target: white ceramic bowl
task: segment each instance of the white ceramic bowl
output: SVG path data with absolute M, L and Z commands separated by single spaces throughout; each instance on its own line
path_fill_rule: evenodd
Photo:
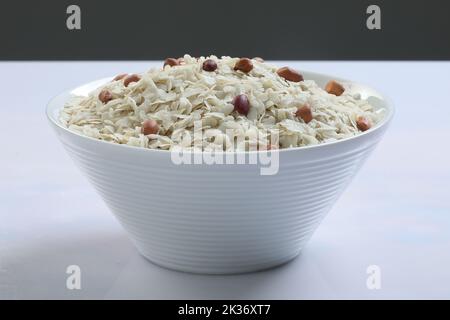
M 359 93 L 377 107 L 386 108 L 386 114 L 383 120 L 373 128 L 357 136 L 331 143 L 314 146 L 279 150 L 279 172 L 274 175 L 260 175 L 259 167 L 250 165 L 175 165 L 171 160 L 170 152 L 140 148 L 110 143 L 83 136 L 68 130 L 59 123 L 58 114 L 66 101 L 73 95 L 84 95 L 110 79 L 102 79 L 60 94 L 51 101 L 47 108 L 47 115 L 59 138 L 70 155 L 95 188 L 126 231 L 139 251 L 152 262 L 173 269 L 198 273 L 221 274 L 255 271 L 279 265 L 296 257 L 322 220 L 384 133 L 393 114 L 393 107 L 379 94 L 370 88 L 341 79 L 348 89 Z M 321 86 L 334 77 L 303 71 L 304 78 L 314 80 Z

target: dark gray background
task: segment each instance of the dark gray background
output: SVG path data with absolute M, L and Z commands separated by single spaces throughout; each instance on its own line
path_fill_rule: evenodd
M 0 60 L 133 60 L 162 59 L 168 56 L 178 56 L 188 53 L 192 55 L 205 55 L 260 56 L 267 59 L 354 60 L 450 60 L 450 1 L 438 0 L 417 1 L 395 0 L 374 1 L 358 0 L 295 0 L 276 0 L 268 1 L 230 0 L 226 1 L 206 0 L 150 0 L 146 1 L 132 0 L 117 1 L 97 0 L 48 0 L 32 1 L 2 1 L 0 16 Z M 70 31 L 66 28 L 66 7 L 71 4 L 80 5 L 82 12 L 82 30 Z M 367 30 L 366 25 L 366 7 L 371 4 L 378 4 L 382 10 L 382 30 Z

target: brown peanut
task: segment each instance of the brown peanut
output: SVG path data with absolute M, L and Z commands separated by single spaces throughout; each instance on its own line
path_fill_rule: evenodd
M 164 62 L 164 68 L 167 65 L 171 66 L 171 67 L 180 65 L 180 59 L 171 58 L 167 58 Z
M 215 61 L 211 59 L 208 59 L 203 62 L 202 69 L 206 71 L 211 72 L 215 71 L 217 68 L 218 67 L 216 62 Z
M 236 71 L 239 70 L 245 73 L 246 73 L 250 72 L 253 68 L 253 64 L 251 60 L 247 58 L 241 58 L 241 59 L 237 61 L 234 67 L 235 72 Z
M 234 110 L 241 114 L 246 115 L 248 114 L 250 108 L 250 104 L 248 98 L 245 94 L 240 94 L 233 99 L 232 103 L 234 106 Z
M 297 109 L 296 116 L 302 119 L 305 123 L 309 123 L 313 118 L 312 112 L 310 106 L 306 105 L 304 105 Z
M 159 129 L 159 125 L 158 124 L 155 120 L 151 119 L 148 119 L 144 121 L 141 128 L 141 132 L 145 135 L 154 134 L 158 133 Z
M 99 100 L 103 103 L 107 103 L 109 101 L 113 99 L 112 93 L 108 90 L 107 89 L 103 89 L 99 94 L 98 96 Z
M 333 80 L 332 80 L 328 82 L 325 87 L 325 91 L 326 91 L 331 94 L 338 96 L 342 95 L 345 90 L 343 86 L 337 82 Z
M 122 73 L 124 74 L 120 74 L 113 78 L 113 81 L 117 81 L 122 79 L 128 75 L 127 73 Z
M 302 75 L 298 72 L 295 70 L 288 67 L 282 67 L 277 70 L 277 74 L 281 77 L 283 77 L 285 80 L 293 82 L 299 82 L 304 80 Z
M 129 84 L 133 82 L 138 82 L 141 78 L 140 76 L 136 74 L 131 74 L 133 75 L 130 75 L 125 78 L 124 79 L 124 86 L 127 87 L 128 87 Z
M 357 128 L 361 131 L 367 131 L 371 126 L 370 122 L 367 118 L 363 116 L 359 116 L 356 120 Z

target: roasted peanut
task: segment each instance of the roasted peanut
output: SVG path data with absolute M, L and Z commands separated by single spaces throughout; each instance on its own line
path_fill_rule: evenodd
M 136 74 L 131 74 L 133 75 L 130 75 L 125 78 L 124 79 L 124 86 L 127 87 L 128 87 L 129 84 L 133 82 L 138 82 L 141 78 L 140 76 Z
M 246 115 L 248 114 L 250 106 L 248 98 L 245 94 L 240 94 L 233 99 L 232 103 L 234 106 L 234 110 L 241 114 Z
M 171 58 L 167 58 L 164 62 L 164 68 L 167 64 L 168 65 L 172 67 L 175 66 L 180 65 L 180 59 Z
M 113 78 L 113 81 L 117 81 L 122 79 L 128 75 L 127 73 L 122 73 L 124 74 L 120 74 Z
M 296 116 L 302 119 L 305 123 L 309 123 L 313 118 L 312 112 L 310 106 L 306 105 L 304 105 L 297 109 Z
M 103 89 L 99 94 L 98 96 L 99 100 L 103 103 L 107 103 L 109 101 L 113 99 L 112 93 L 108 90 L 107 89 Z
M 288 67 L 282 67 L 277 70 L 277 74 L 281 77 L 283 77 L 285 80 L 293 82 L 299 82 L 304 80 L 302 75 L 298 72 L 295 70 Z
M 211 59 L 208 59 L 204 61 L 202 66 L 203 70 L 210 72 L 212 72 L 216 70 L 217 68 L 217 63 L 215 61 Z
M 247 58 L 241 58 L 241 59 L 237 61 L 234 67 L 235 72 L 236 71 L 239 70 L 245 73 L 246 73 L 250 72 L 253 68 L 253 64 L 251 60 Z
M 159 129 L 159 125 L 158 124 L 155 120 L 151 119 L 148 119 L 144 121 L 141 128 L 141 132 L 145 135 L 154 134 L 158 133 Z
M 357 128 L 361 131 L 367 131 L 371 126 L 370 122 L 366 117 L 360 116 L 356 119 Z
M 337 82 L 333 80 L 332 80 L 328 82 L 325 87 L 325 91 L 326 91 L 331 94 L 338 96 L 342 95 L 342 94 L 345 90 L 343 86 Z

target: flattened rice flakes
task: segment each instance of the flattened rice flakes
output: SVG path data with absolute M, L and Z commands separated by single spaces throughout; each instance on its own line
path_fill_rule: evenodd
M 60 122 L 69 129 L 90 137 L 115 143 L 154 149 L 170 150 L 174 145 L 188 149 L 199 143 L 204 150 L 209 149 L 211 144 L 219 145 L 225 151 L 248 150 L 249 143 L 234 144 L 229 142 L 237 138 L 244 138 L 264 149 L 272 132 L 278 132 L 278 148 L 299 147 L 339 140 L 356 135 L 377 123 L 382 117 L 382 110 L 376 110 L 365 100 L 354 93 L 347 93 L 340 84 L 332 81 L 323 90 L 312 80 L 305 79 L 296 71 L 287 67 L 277 68 L 258 59 L 250 59 L 212 56 L 196 58 L 186 55 L 181 59 L 167 59 L 163 68 L 151 70 L 139 75 L 119 75 L 110 82 L 92 92 L 86 97 L 78 97 L 68 102 L 61 111 Z M 186 138 L 194 138 L 194 124 L 197 120 L 201 122 L 201 141 Z

